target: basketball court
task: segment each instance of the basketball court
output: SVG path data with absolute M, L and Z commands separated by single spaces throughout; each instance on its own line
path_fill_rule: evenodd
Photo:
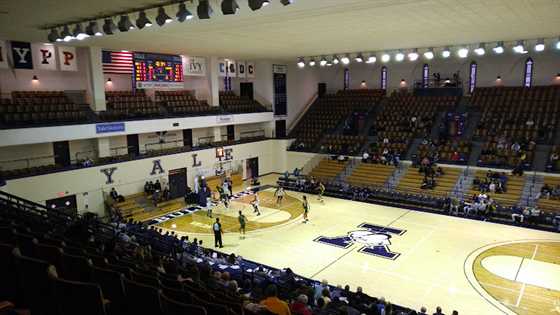
M 332 284 L 350 285 L 352 290 L 361 285 L 366 293 L 416 309 L 425 306 L 433 310 L 439 304 L 447 314 L 456 308 L 462 314 L 560 314 L 560 236 L 553 233 L 371 204 L 326 197 L 324 203 L 319 202 L 316 196 L 309 196 L 311 206 L 309 223 L 302 223 L 301 193 L 289 191 L 282 205 L 276 205 L 273 187 L 259 192 L 262 216 L 255 216 L 249 203 L 253 197 L 249 195 L 235 199 L 228 210 L 219 204 L 214 211 L 214 218 L 219 217 L 224 223 L 224 252 L 240 255 L 248 259 L 279 268 L 290 267 L 299 275 L 319 280 L 326 279 Z M 213 220 L 202 209 L 193 214 L 159 223 L 160 227 L 174 230 L 180 234 L 202 239 L 208 247 L 213 243 L 210 227 Z M 240 210 L 248 217 L 247 235 L 242 239 L 238 231 L 237 214 Z M 271 184 L 278 176 L 272 175 L 266 179 Z

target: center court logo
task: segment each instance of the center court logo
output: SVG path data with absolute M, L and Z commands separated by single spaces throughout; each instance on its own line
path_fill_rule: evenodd
M 391 260 L 397 259 L 400 255 L 400 253 L 392 252 L 389 247 L 392 236 L 400 236 L 404 234 L 406 230 L 366 223 L 363 223 L 357 226 L 362 229 L 348 232 L 346 236 L 330 237 L 320 236 L 313 241 L 325 244 L 346 249 L 355 244 L 361 244 L 364 246 L 358 250 L 359 252 L 368 254 Z

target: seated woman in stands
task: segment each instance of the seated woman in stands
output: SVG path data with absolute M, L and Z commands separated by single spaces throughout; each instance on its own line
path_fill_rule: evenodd
M 439 177 L 445 175 L 445 174 L 442 168 L 438 166 L 436 170 L 436 174 L 435 172 L 436 177 Z

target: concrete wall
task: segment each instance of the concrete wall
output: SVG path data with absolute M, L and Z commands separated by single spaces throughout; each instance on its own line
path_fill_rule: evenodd
M 128 195 L 143 191 L 145 181 L 158 179 L 167 183 L 168 170 L 187 168 L 188 180 L 188 185 L 193 187 L 194 177 L 199 174 L 212 175 L 218 166 L 214 148 L 198 151 L 145 159 L 89 168 L 13 180 L 9 180 L 1 190 L 44 204 L 45 200 L 59 197 L 60 194 L 77 196 L 79 211 L 83 212 L 87 203 L 89 211 L 95 212 L 100 214 L 104 214 L 103 198 L 113 186 L 123 195 Z M 268 140 L 232 146 L 232 162 L 224 164 L 224 168 L 231 166 L 238 168 L 244 167 L 244 161 L 249 158 L 259 157 L 259 174 L 282 171 L 281 166 L 285 163 L 283 157 L 287 144 L 287 140 Z M 112 176 L 113 183 L 107 184 L 107 177 L 100 170 L 113 167 L 117 167 Z M 151 175 L 154 160 L 160 160 L 164 173 Z M 193 154 L 197 155 L 196 159 L 200 162 L 201 166 L 193 166 Z

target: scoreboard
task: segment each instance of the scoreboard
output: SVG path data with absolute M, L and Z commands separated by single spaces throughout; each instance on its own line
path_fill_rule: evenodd
M 136 88 L 176 88 L 180 89 L 183 88 L 183 66 L 181 56 L 173 55 L 146 53 L 134 53 L 134 82 Z

